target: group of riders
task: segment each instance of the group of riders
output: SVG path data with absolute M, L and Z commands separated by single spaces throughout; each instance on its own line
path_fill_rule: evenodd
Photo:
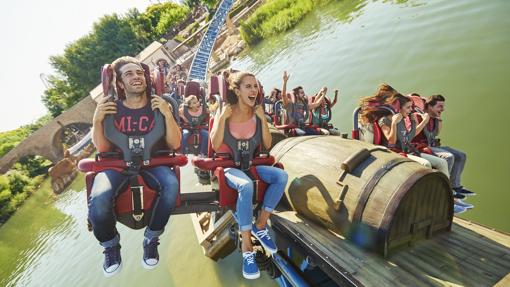
M 282 90 L 274 88 L 268 96 L 264 98 L 262 86 L 253 74 L 230 70 L 217 77 L 217 94 L 206 95 L 203 88 L 198 82 L 188 81 L 184 78 L 174 78 L 166 61 L 159 59 L 153 72 L 147 71 L 148 67 L 132 57 L 121 57 L 110 64 L 117 97 L 113 100 L 107 95 L 98 103 L 93 119 L 92 138 L 98 153 L 106 155 L 120 149 L 107 134 L 107 123 L 109 118 L 113 119 L 115 129 L 129 138 L 129 147 L 121 151 L 136 151 L 140 143 L 140 136 L 148 135 L 159 126 L 163 128 L 162 137 L 153 145 L 164 150 L 179 151 L 184 154 L 196 153 L 197 163 L 210 163 L 207 158 L 230 154 L 234 164 L 223 169 L 221 175 L 227 186 L 237 192 L 233 207 L 241 236 L 242 264 L 242 275 L 248 279 L 258 278 L 260 274 L 255 258 L 252 236 L 256 238 L 269 254 L 277 253 L 277 248 L 269 233 L 267 221 L 283 195 L 288 179 L 287 174 L 280 165 L 255 164 L 254 154 L 262 150 L 270 150 L 272 140 L 269 123 L 290 136 L 313 135 L 338 135 L 338 131 L 330 124 L 332 107 L 337 103 L 338 91 L 334 91 L 333 102 L 327 95 L 327 87 L 323 88 L 313 96 L 308 97 L 300 86 L 287 93 L 288 72 L 284 72 Z M 438 169 L 450 178 L 456 196 L 455 211 L 459 213 L 473 206 L 461 201 L 464 196 L 474 194 L 460 185 L 460 176 L 466 160 L 465 154 L 452 148 L 440 146 L 437 136 L 442 126 L 441 114 L 444 110 L 444 97 L 434 96 L 425 99 L 422 113 L 413 112 L 416 107 L 412 97 L 402 95 L 388 85 L 382 85 L 374 96 L 362 99 L 359 114 L 363 136 L 379 128 L 384 138 L 379 143 L 424 165 Z M 116 228 L 116 201 L 126 184 L 137 185 L 133 180 L 133 174 L 117 168 L 96 171 L 90 185 L 88 218 L 94 235 L 104 249 L 103 269 L 105 276 L 109 277 L 119 272 L 121 268 L 120 236 Z M 155 268 L 159 262 L 158 244 L 172 211 L 180 202 L 180 179 L 178 171 L 170 166 L 156 164 L 149 167 L 135 170 L 147 185 L 157 193 L 144 233 L 142 265 L 147 269 Z M 253 200 L 260 188 L 252 182 L 254 175 L 266 184 L 255 221 Z M 157 78 L 165 79 L 158 89 Z M 128 172 L 135 165 L 128 162 Z M 151 139 L 145 139 L 147 146 Z
M 363 98 L 354 115 L 360 126 L 355 132 L 360 134 L 357 138 L 376 144 L 385 146 L 394 151 L 425 166 L 433 168 L 445 174 L 449 179 L 453 190 L 454 202 L 454 212 L 458 214 L 472 208 L 474 205 L 461 201 L 467 197 L 476 194 L 461 185 L 461 176 L 466 160 L 466 154 L 459 150 L 446 146 L 441 145 L 438 136 L 442 128 L 442 120 L 441 116 L 445 109 L 445 98 L 441 95 L 434 95 L 424 98 L 415 92 L 404 96 L 388 84 L 381 84 L 373 96 Z

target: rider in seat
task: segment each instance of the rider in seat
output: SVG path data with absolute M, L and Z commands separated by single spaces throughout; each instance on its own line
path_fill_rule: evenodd
M 238 192 L 236 207 L 236 215 L 242 237 L 243 269 L 243 276 L 248 279 L 257 279 L 260 274 L 256 262 L 251 239 L 251 235 L 255 236 L 269 253 L 273 253 L 277 251 L 276 245 L 269 236 L 267 226 L 267 220 L 282 197 L 287 181 L 287 173 L 278 167 L 259 165 L 255 166 L 256 172 L 262 181 L 270 185 L 266 188 L 260 213 L 254 225 L 252 221 L 253 213 L 252 201 L 254 192 L 254 186 L 251 179 L 245 172 L 250 166 L 256 148 L 263 144 L 268 150 L 271 146 L 271 137 L 262 105 L 256 103 L 259 92 L 259 85 L 254 75 L 246 72 L 237 72 L 229 76 L 229 88 L 227 94 L 227 103 L 221 112 L 216 113 L 211 133 L 211 141 L 212 147 L 218 154 L 227 153 L 232 154 L 235 162 L 241 162 L 235 167 L 226 168 L 224 173 L 227 185 Z
M 198 151 L 190 151 L 188 141 L 190 135 L 193 136 L 192 146 L 199 146 L 199 152 L 201 156 L 205 156 L 207 154 L 208 136 L 207 122 L 209 117 L 209 111 L 204 101 L 200 102 L 196 95 L 192 94 L 184 98 L 184 103 L 180 106 L 179 111 L 180 118 L 182 119 L 182 139 L 181 148 L 184 153 L 195 153 Z
M 321 134 L 326 135 L 340 135 L 339 131 L 330 123 L 332 116 L 332 109 L 335 105 L 337 101 L 338 97 L 338 90 L 334 90 L 334 99 L 332 102 L 326 95 L 321 102 L 320 106 L 312 110 L 312 125 L 320 129 Z M 312 103 L 316 101 L 316 96 L 313 96 L 311 99 Z
M 417 135 L 415 139 L 416 143 L 427 145 L 438 157 L 443 158 L 448 162 L 448 166 L 450 173 L 450 181 L 455 192 L 455 197 L 461 199 L 466 196 L 470 196 L 475 195 L 475 193 L 464 188 L 461 183 L 461 177 L 467 157 L 465 153 L 457 149 L 446 146 L 442 146 L 438 137 L 439 134 L 442 128 L 442 120 L 441 116 L 445 108 L 445 98 L 441 95 L 432 95 L 434 96 L 427 97 L 423 103 L 423 110 L 428 113 L 431 119 L 427 125 L 420 134 Z M 416 94 L 412 95 L 423 101 L 423 98 Z M 468 204 L 468 208 L 472 208 L 472 205 Z
M 164 120 L 164 145 L 171 149 L 179 148 L 181 138 L 179 128 L 174 118 L 170 105 L 162 98 L 158 96 L 149 97 L 148 87 L 149 76 L 145 73 L 141 63 L 133 57 L 121 57 L 113 62 L 112 65 L 118 90 L 119 100 L 112 102 L 107 96 L 98 103 L 93 119 L 92 137 L 94 145 L 99 153 L 107 153 L 113 151 L 116 147 L 105 137 L 105 119 L 113 116 L 116 129 L 127 136 L 136 137 L 150 133 L 155 125 L 156 109 L 161 113 Z M 130 179 L 128 175 L 116 169 L 107 169 L 96 174 L 91 189 L 89 200 L 89 213 L 88 217 L 92 227 L 94 235 L 104 248 L 104 258 L 103 269 L 105 276 L 110 277 L 117 273 L 121 267 L 121 261 L 119 237 L 116 227 L 116 215 L 114 211 L 115 198 Z M 156 267 L 159 262 L 159 257 L 157 249 L 159 237 L 163 232 L 172 210 L 176 204 L 179 188 L 178 180 L 173 170 L 167 166 L 159 166 L 139 171 L 147 184 L 158 193 L 158 198 L 154 203 L 152 215 L 144 234 L 142 265 L 149 270 Z M 132 142 L 133 146 L 140 142 Z
M 317 129 L 310 126 L 310 121 L 309 117 L 310 111 L 319 107 L 326 93 L 326 89 L 324 86 L 316 96 L 314 102 L 309 103 L 309 99 L 305 94 L 303 88 L 299 86 L 293 89 L 293 93 L 290 98 L 286 96 L 287 92 L 287 84 L 289 77 L 288 72 L 284 70 L 283 79 L 282 98 L 283 106 L 287 112 L 289 124 L 294 127 L 293 131 L 297 136 L 308 135 L 316 135 L 321 133 Z

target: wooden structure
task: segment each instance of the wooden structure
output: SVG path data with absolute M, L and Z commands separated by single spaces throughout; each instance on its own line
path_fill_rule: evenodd
M 218 212 L 204 212 L 190 215 L 191 217 L 199 245 L 203 248 L 204 255 L 216 261 L 219 259 L 223 258 L 231 253 L 235 250 L 237 241 L 237 223 L 232 212 L 230 210 L 223 214 Z
M 423 238 L 429 238 L 435 234 L 449 230 L 453 214 L 453 198 L 448 179 L 441 173 L 425 167 L 398 154 L 389 151 L 385 148 L 358 141 L 329 136 L 292 137 L 282 141 L 271 149 L 271 153 L 284 167 L 289 176 L 286 192 L 286 196 L 291 208 L 303 216 L 320 224 L 330 230 L 346 236 L 359 246 L 374 250 L 386 256 L 391 251 Z
M 423 240 L 405 249 L 396 252 L 386 259 L 359 248 L 340 235 L 327 230 L 319 225 L 299 215 L 293 211 L 275 213 L 271 218 L 272 228 L 277 232 L 277 243 L 280 249 L 292 246 L 295 253 L 300 253 L 314 265 L 319 267 L 337 284 L 341 286 L 491 286 L 510 286 L 510 235 L 492 230 L 486 227 L 457 218 L 454 219 L 451 232 L 442 233 L 429 240 Z

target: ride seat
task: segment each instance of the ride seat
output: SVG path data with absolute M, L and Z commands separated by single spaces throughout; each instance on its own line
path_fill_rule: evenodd
M 238 191 L 231 188 L 227 185 L 225 177 L 225 168 L 238 168 L 230 154 L 219 154 L 214 151 L 212 147 L 211 139 L 209 136 L 208 145 L 208 158 L 202 158 L 194 157 L 192 164 L 199 169 L 209 171 L 214 175 L 211 179 L 212 186 L 218 193 L 218 199 L 220 207 L 226 207 L 235 210 L 238 196 Z M 260 146 L 259 146 L 248 170 L 248 175 L 251 175 L 252 179 L 255 183 L 254 202 L 259 203 L 263 201 L 265 191 L 268 185 L 261 180 L 256 170 L 256 165 L 273 165 L 276 167 L 283 169 L 283 165 L 279 163 L 275 164 L 275 160 L 273 156 L 260 154 Z M 263 104 L 264 96 L 260 88 L 257 97 L 257 104 Z M 209 134 L 214 126 L 214 118 L 209 118 Z M 226 101 L 226 93 L 224 93 L 222 100 Z M 227 85 L 225 81 L 223 85 Z
M 295 124 L 290 124 L 290 117 L 287 111 L 283 106 L 283 102 L 284 101 L 280 100 L 274 103 L 274 108 L 273 123 L 275 123 L 275 128 L 284 132 L 287 136 L 291 137 L 293 136 L 297 136 L 296 129 L 300 127 Z M 318 134 L 320 134 L 320 127 L 313 125 L 312 114 L 310 110 L 308 110 L 308 105 L 306 105 L 306 116 L 307 120 L 302 127 L 303 128 L 315 129 Z M 285 118 L 282 120 L 281 115 Z M 276 124 L 278 123 L 284 123 L 282 124 Z
M 208 129 L 207 124 L 209 118 L 209 114 L 207 111 L 207 106 L 205 98 L 205 90 L 201 87 L 199 82 L 193 81 L 188 81 L 185 86 L 184 98 L 193 95 L 197 96 L 202 108 L 202 113 L 198 116 L 195 117 L 190 114 L 187 106 L 184 106 L 184 115 L 185 119 L 181 119 L 181 127 L 187 129 L 191 133 L 186 142 L 187 148 L 183 146 L 181 149 L 184 153 L 186 151 L 195 155 L 199 154 L 201 138 L 200 130 L 204 129 Z M 190 123 L 196 121 L 194 124 Z
M 238 168 L 229 154 L 217 154 L 212 148 L 211 140 L 209 138 L 208 147 L 208 158 L 201 158 L 195 157 L 192 161 L 193 165 L 200 169 L 212 172 L 214 176 L 212 179 L 217 181 L 217 188 L 219 204 L 222 207 L 227 207 L 235 210 L 238 195 L 238 191 L 231 188 L 227 185 L 224 172 L 225 168 Z M 284 169 L 280 163 L 274 164 L 275 160 L 273 156 L 260 154 L 253 158 L 251 166 L 248 171 L 252 178 L 256 183 L 255 196 L 255 202 L 260 203 L 263 201 L 264 195 L 268 185 L 261 180 L 256 170 L 256 165 L 273 165 L 276 167 Z M 210 131 L 212 128 L 215 120 L 211 117 L 209 124 Z
M 377 145 L 383 145 L 383 136 L 381 128 L 377 122 L 372 122 L 368 124 L 362 124 L 360 128 L 360 121 L 359 114 L 361 111 L 361 107 L 359 107 L 354 110 L 353 115 L 353 129 L 351 135 L 353 139 L 359 140 L 371 143 Z
M 143 192 L 142 205 L 143 217 L 141 222 L 133 218 L 134 203 L 133 202 L 133 195 L 131 189 L 131 185 L 128 180 L 119 188 L 120 192 L 117 195 L 115 201 L 115 212 L 117 220 L 123 224 L 133 229 L 140 229 L 145 227 L 149 223 L 152 214 L 151 210 L 158 195 L 156 191 L 148 186 L 142 176 L 138 173 L 137 178 Z M 95 177 L 98 173 L 109 169 L 123 173 L 128 167 L 124 160 L 106 157 L 102 157 L 101 153 L 96 155 L 96 159 L 81 159 L 78 165 L 79 170 L 86 173 L 85 181 L 86 187 L 87 203 L 89 202 L 90 194 Z M 159 166 L 167 166 L 173 170 L 179 183 L 179 189 L 176 203 L 176 207 L 179 207 L 181 203 L 180 167 L 187 164 L 187 157 L 183 155 L 168 155 L 155 157 L 151 159 L 149 164 L 142 167 L 141 171 Z M 107 156 L 112 156 L 112 153 Z

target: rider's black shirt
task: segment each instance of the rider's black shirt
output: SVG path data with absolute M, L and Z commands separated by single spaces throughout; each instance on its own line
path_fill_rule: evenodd
M 115 115 L 115 125 L 117 129 L 121 132 L 130 136 L 135 136 L 144 135 L 148 133 L 153 128 L 154 124 L 154 113 L 150 107 L 150 100 L 146 106 L 138 109 L 133 109 L 127 108 L 120 100 L 116 102 L 117 106 L 117 112 Z

